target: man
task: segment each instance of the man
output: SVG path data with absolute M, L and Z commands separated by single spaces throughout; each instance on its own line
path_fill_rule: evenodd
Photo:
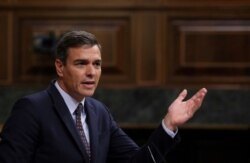
M 183 90 L 174 102 L 170 105 L 164 118 L 158 128 L 154 131 L 146 144 L 140 148 L 121 130 L 113 119 L 106 105 L 88 96 L 92 96 L 98 84 L 99 79 L 101 75 L 101 47 L 94 35 L 84 31 L 72 31 L 64 34 L 59 41 L 57 46 L 55 58 L 55 66 L 58 78 L 52 82 L 46 90 L 22 98 L 15 103 L 11 114 L 4 126 L 1 134 L 0 151 L 0 163 L 89 163 L 123 163 L 127 162 L 146 163 L 164 162 L 164 158 L 166 154 L 179 140 L 177 128 L 189 120 L 200 106 L 207 91 L 204 87 L 196 93 L 190 100 L 183 101 L 187 94 L 187 90 Z

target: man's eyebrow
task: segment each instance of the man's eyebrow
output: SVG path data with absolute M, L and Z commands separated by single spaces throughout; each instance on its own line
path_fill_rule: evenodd
M 97 59 L 94 61 L 98 62 L 102 62 L 102 59 Z
M 87 63 L 91 62 L 86 59 L 77 59 L 73 61 L 73 64 L 89 64 Z
M 75 62 L 73 63 L 80 62 L 90 62 L 90 60 L 86 59 L 77 59 L 73 61 Z M 92 62 L 102 62 L 102 59 L 96 59 Z
M 78 59 L 74 60 L 74 62 L 78 62 L 89 61 L 86 59 Z

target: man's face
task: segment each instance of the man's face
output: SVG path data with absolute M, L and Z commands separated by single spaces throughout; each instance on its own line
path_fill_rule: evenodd
M 66 63 L 64 64 L 58 59 L 56 59 L 55 64 L 57 73 L 59 77 L 59 81 L 58 79 L 59 84 L 65 92 L 66 92 L 78 101 L 81 101 L 84 97 L 93 95 L 96 88 L 98 84 L 101 74 L 101 54 L 100 50 L 97 45 L 93 46 L 91 46 L 93 47 L 86 45 L 80 47 L 74 48 L 69 48 L 68 51 L 68 56 L 66 60 Z

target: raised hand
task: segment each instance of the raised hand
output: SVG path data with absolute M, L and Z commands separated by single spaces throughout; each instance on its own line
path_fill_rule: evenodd
M 187 95 L 187 91 L 188 90 L 184 89 L 168 108 L 168 111 L 164 118 L 164 122 L 166 127 L 173 131 L 174 131 L 178 128 L 177 127 L 183 124 L 189 120 L 200 107 L 202 103 L 207 92 L 207 88 L 203 88 L 201 89 L 189 99 L 185 101 L 183 101 Z

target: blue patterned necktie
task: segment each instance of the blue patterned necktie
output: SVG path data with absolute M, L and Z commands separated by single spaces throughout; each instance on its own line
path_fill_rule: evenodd
M 77 129 L 81 139 L 85 147 L 87 153 L 89 157 L 89 161 L 91 157 L 91 155 L 90 146 L 86 138 L 86 136 L 84 132 L 81 120 L 81 112 L 84 108 L 82 104 L 80 102 L 79 104 L 76 110 L 75 109 L 76 121 L 76 127 Z

